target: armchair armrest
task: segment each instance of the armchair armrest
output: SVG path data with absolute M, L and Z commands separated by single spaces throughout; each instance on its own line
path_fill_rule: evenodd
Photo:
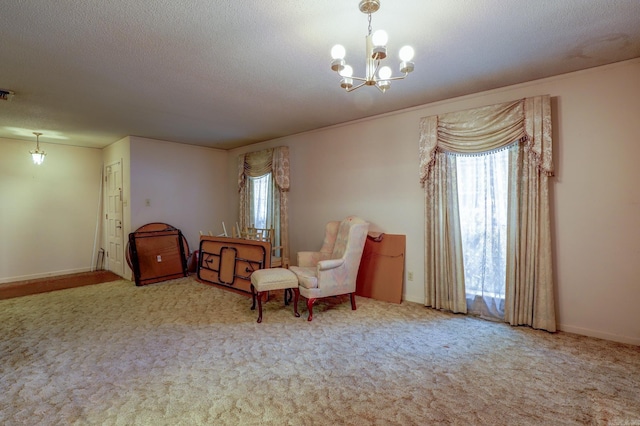
M 322 260 L 318 262 L 317 266 L 319 271 L 327 270 L 329 269 L 333 269 L 343 265 L 344 264 L 344 260 L 343 258 L 339 258 L 337 259 L 332 259 Z

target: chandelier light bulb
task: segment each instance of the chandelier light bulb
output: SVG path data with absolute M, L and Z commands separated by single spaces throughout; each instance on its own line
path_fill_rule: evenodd
M 388 34 L 383 30 L 377 30 L 377 31 L 373 33 L 372 40 L 373 45 L 376 46 L 386 46 L 386 45 L 388 41 Z
M 353 73 L 353 69 L 351 66 L 347 65 L 343 66 L 345 67 L 338 73 L 343 77 L 352 77 Z
M 391 68 L 387 66 L 384 66 L 379 69 L 378 74 L 380 80 L 386 80 L 390 78 L 392 73 L 392 72 Z
M 341 45 L 337 44 L 332 47 L 331 52 L 332 59 L 343 59 L 345 56 L 346 52 L 345 48 Z
M 399 56 L 402 62 L 408 62 L 412 60 L 414 56 L 414 49 L 410 46 L 406 46 L 402 47 L 399 52 Z

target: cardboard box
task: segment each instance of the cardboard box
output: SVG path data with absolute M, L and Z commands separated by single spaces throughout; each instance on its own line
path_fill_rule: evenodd
M 406 235 L 382 234 L 376 234 L 370 233 L 366 240 L 357 278 L 356 291 L 357 295 L 394 303 L 401 303 L 402 299 L 404 272 L 406 239 Z

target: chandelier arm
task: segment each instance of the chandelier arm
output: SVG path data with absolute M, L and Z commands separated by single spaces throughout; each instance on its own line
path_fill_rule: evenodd
M 346 89 L 346 92 L 351 92 L 365 85 L 366 84 L 366 80 L 361 79 L 357 79 L 364 82 L 356 86 L 351 87 L 350 89 Z
M 391 77 L 383 80 L 391 81 L 396 80 L 400 80 L 405 79 L 408 75 L 408 73 L 404 73 L 404 75 L 396 77 Z M 361 77 L 352 76 L 348 78 L 350 78 L 354 80 L 365 82 L 369 81 L 367 78 Z M 377 72 L 378 68 L 379 67 L 376 67 L 375 72 Z M 378 81 L 378 79 L 375 80 Z
M 360 77 L 351 76 L 353 77 L 348 77 L 354 80 L 365 82 L 370 81 L 366 78 Z

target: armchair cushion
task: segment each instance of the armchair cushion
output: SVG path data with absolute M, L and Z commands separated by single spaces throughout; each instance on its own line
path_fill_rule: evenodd
M 299 286 L 303 287 L 308 289 L 317 288 L 318 281 L 317 274 L 317 267 L 300 267 L 292 266 L 291 269 L 296 275 L 298 278 Z

